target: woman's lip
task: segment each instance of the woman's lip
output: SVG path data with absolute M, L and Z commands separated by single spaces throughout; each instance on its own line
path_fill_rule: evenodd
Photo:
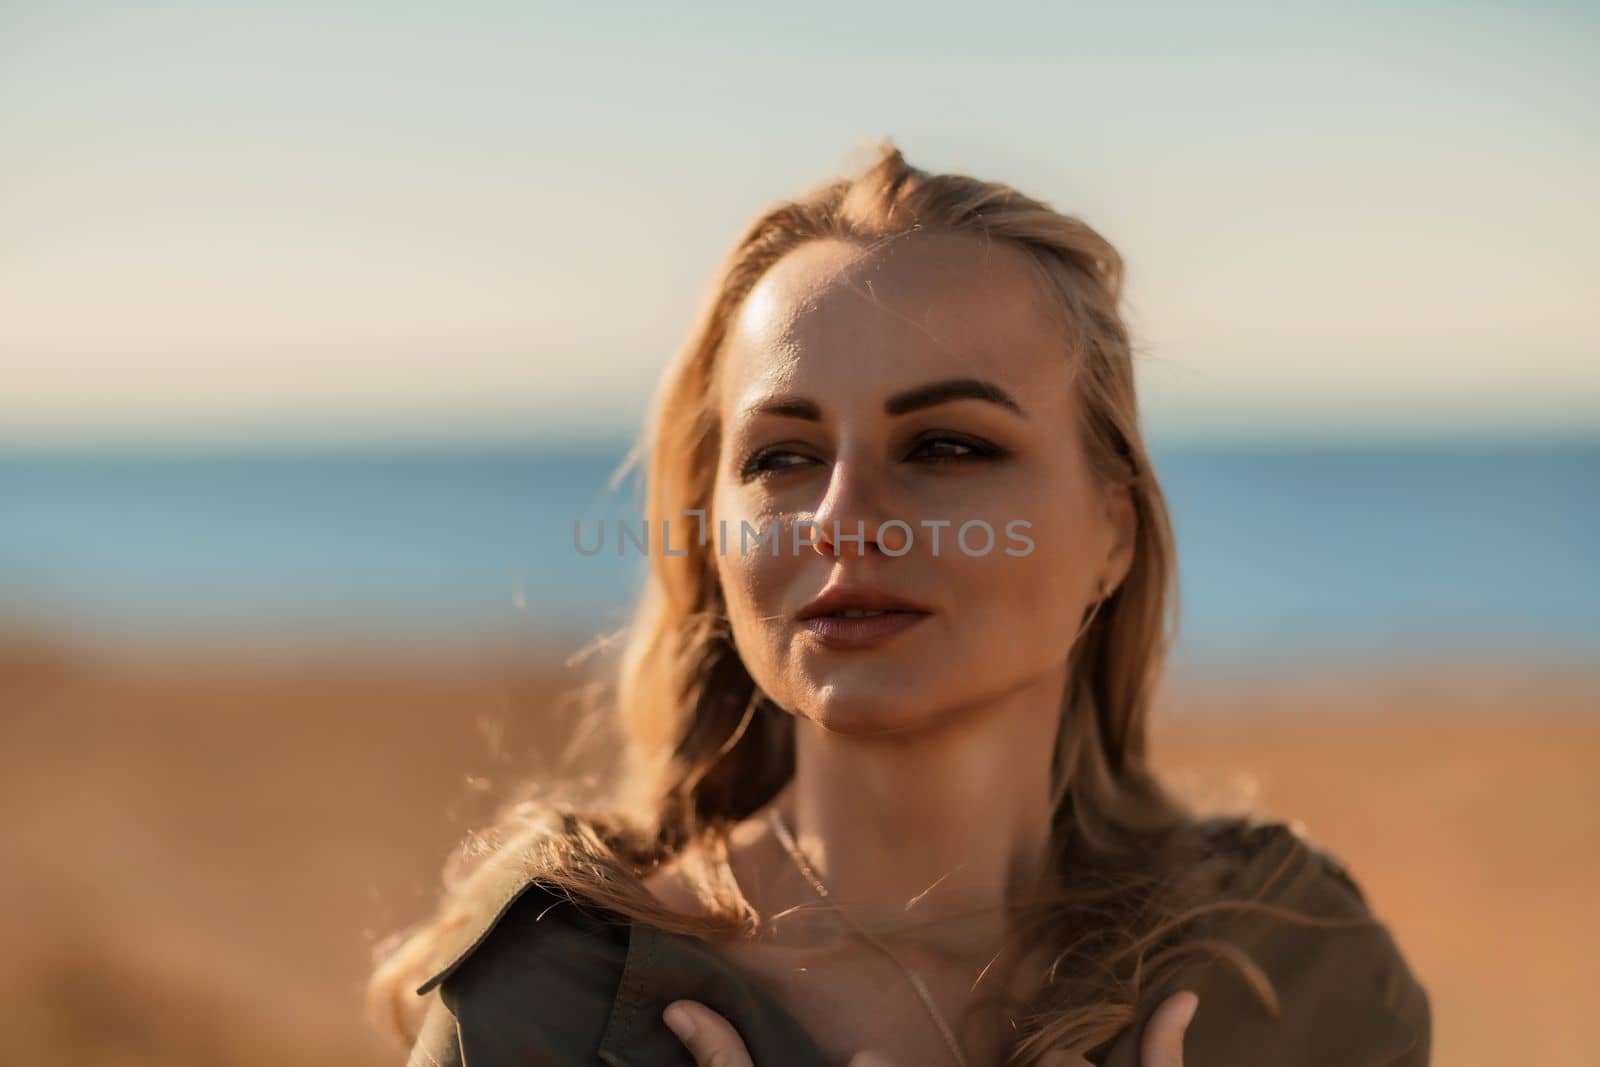
M 847 649 L 865 648 L 881 643 L 911 628 L 929 616 L 928 612 L 908 611 L 887 611 L 879 615 L 863 617 L 845 617 L 837 615 L 823 615 L 800 620 L 800 625 L 820 643 L 830 648 Z

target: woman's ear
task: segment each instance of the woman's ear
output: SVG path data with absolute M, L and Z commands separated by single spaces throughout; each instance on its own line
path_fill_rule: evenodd
M 1112 532 L 1112 546 L 1108 554 L 1100 576 L 1107 596 L 1117 590 L 1131 569 L 1138 532 L 1137 510 L 1130 489 L 1125 485 L 1116 485 L 1107 492 L 1107 518 Z

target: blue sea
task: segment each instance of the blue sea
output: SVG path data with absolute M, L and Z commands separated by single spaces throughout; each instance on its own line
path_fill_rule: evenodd
M 615 553 L 614 524 L 637 516 L 634 482 L 608 487 L 626 444 L 368 449 L 261 449 L 206 453 L 0 453 L 0 626 L 115 642 L 251 643 L 296 646 L 465 646 L 557 637 L 573 646 L 625 622 L 646 564 L 638 552 Z M 1355 664 L 1455 655 L 1509 657 L 1584 665 L 1600 658 L 1600 441 L 1577 443 L 1323 446 L 1175 445 L 1152 451 L 1178 537 L 1182 614 L 1176 666 L 1236 668 Z M 574 550 L 574 519 L 591 535 L 603 519 L 614 544 L 593 557 Z

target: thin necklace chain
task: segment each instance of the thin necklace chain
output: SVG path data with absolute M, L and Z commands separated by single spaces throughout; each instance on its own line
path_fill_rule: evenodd
M 955 1061 L 962 1067 L 969 1066 L 958 1039 L 940 1011 L 921 977 L 901 960 L 882 942 L 836 905 L 833 911 L 853 929 L 855 933 L 892 961 L 905 975 L 939 1030 Z M 780 841 L 802 874 L 826 903 L 833 904 L 830 892 L 817 875 L 774 805 L 769 808 L 769 821 Z

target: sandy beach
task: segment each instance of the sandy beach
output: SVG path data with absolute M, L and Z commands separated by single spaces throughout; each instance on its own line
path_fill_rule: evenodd
M 6 1018 L 0 1028 L 0 1062 L 115 1065 L 401 1064 L 405 1056 L 364 1021 L 361 994 L 373 941 L 428 912 L 445 855 L 491 811 L 498 789 L 554 763 L 575 716 L 555 699 L 587 676 L 560 666 L 559 657 L 262 657 L 105 651 L 13 637 L 0 644 L 0 810 L 9 854 L 3 879 Z M 1584 993 L 1600 988 L 1597 832 L 1600 828 L 1600 677 L 1477 663 L 1283 677 L 1170 679 L 1162 694 L 1152 741 L 1157 766 L 1200 804 L 1289 820 L 1348 865 L 1432 995 L 1437 1065 L 1589 1065 L 1600 1052 L 1600 1021 Z

